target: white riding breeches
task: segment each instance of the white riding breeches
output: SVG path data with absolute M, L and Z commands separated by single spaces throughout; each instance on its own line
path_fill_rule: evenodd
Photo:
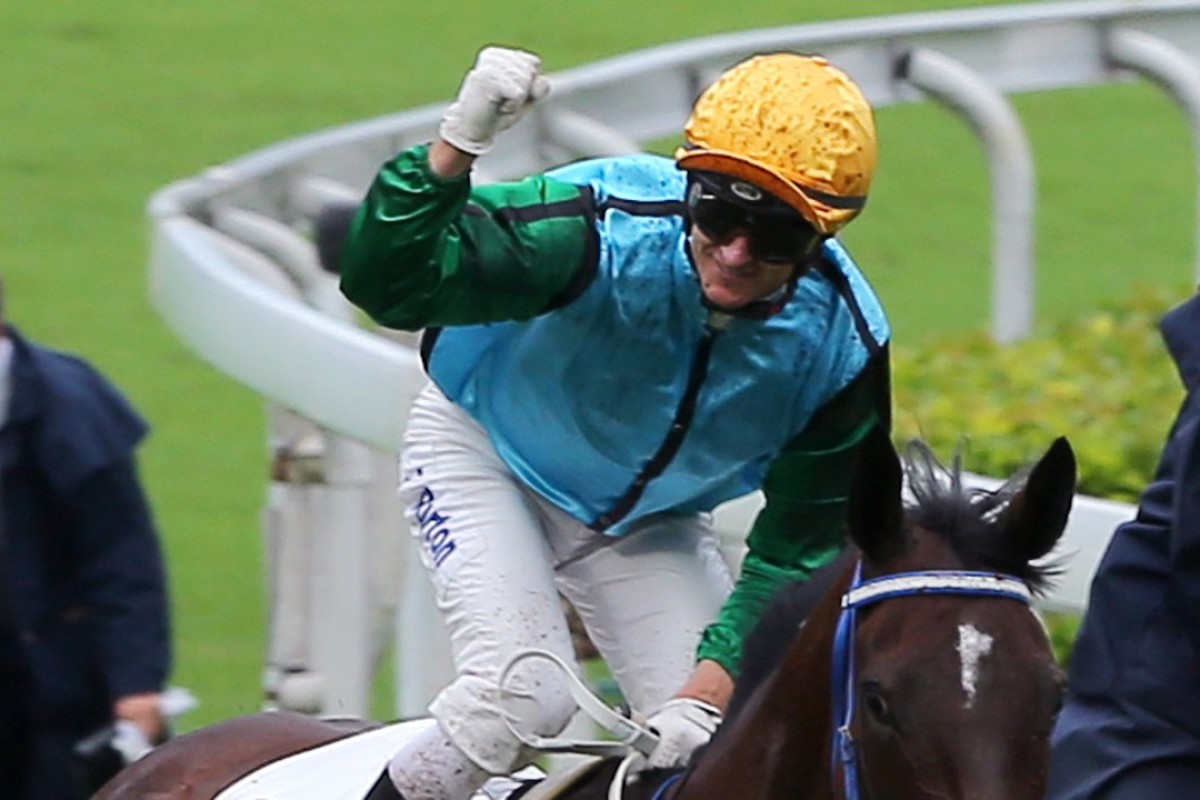
M 732 588 L 732 577 L 707 516 L 661 516 L 621 538 L 595 546 L 599 535 L 528 488 L 502 463 L 481 426 L 431 384 L 417 397 L 409 417 L 401 463 L 400 496 L 449 634 L 457 678 L 437 695 L 429 709 L 447 735 L 474 762 L 495 775 L 511 772 L 531 756 L 502 722 L 498 693 L 499 674 L 513 653 L 530 648 L 547 649 L 579 669 L 558 592 L 570 600 L 628 702 L 639 713 L 651 712 L 679 690 L 693 669 L 699 636 L 714 619 Z M 561 732 L 575 709 L 563 679 L 543 660 L 526 660 L 511 675 L 504 708 L 515 712 L 517 729 L 545 736 Z M 584 548 L 595 548 L 572 560 Z

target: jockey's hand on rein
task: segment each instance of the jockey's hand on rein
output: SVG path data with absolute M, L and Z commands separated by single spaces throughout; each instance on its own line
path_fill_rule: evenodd
M 703 701 L 687 697 L 672 699 L 647 718 L 647 726 L 659 734 L 660 741 L 647 758 L 647 766 L 653 768 L 666 768 L 684 766 L 694 750 L 708 741 L 722 720 L 721 712 L 717 707 Z

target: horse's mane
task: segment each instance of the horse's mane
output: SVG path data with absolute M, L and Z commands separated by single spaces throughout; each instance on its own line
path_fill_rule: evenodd
M 815 571 L 809 580 L 789 582 L 781 586 L 772 596 L 755 626 L 744 639 L 742 655 L 732 697 L 725 712 L 723 721 L 714 735 L 714 740 L 733 728 L 732 721 L 746 706 L 753 693 L 781 663 L 799 628 L 841 573 L 847 562 L 857 556 L 857 549 L 847 548 L 833 562 Z M 707 743 L 692 754 L 693 763 L 707 748 Z
M 726 723 L 742 708 L 751 693 L 781 662 L 799 627 L 826 593 L 832 589 L 834 583 L 858 552 L 852 548 L 847 548 L 833 562 L 815 571 L 809 580 L 787 582 L 775 592 L 756 624 L 745 639 L 734 694 L 726 712 Z
M 960 446 L 949 466 L 942 464 L 924 441 L 914 440 L 907 445 L 900 456 L 910 497 L 905 506 L 907 522 L 946 537 L 964 563 L 964 569 L 1001 572 L 1024 581 L 1035 592 L 1043 591 L 1059 570 L 1055 564 L 1032 564 L 1008 549 L 1000 527 L 1002 513 L 1025 484 L 1029 469 L 1022 469 L 994 491 L 964 486 L 962 465 L 964 446 Z M 727 720 L 739 712 L 754 687 L 767 677 L 781 661 L 798 628 L 852 558 L 858 556 L 855 548 L 847 548 L 836 561 L 814 573 L 809 580 L 787 583 L 777 591 L 745 641 L 738 682 L 727 713 Z

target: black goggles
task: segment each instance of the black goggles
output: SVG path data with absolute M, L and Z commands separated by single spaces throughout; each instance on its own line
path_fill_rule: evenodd
M 732 188 L 726 187 L 723 181 L 694 173 L 690 176 L 687 197 L 688 218 L 709 238 L 720 243 L 740 231 L 748 234 L 751 251 L 755 257 L 767 262 L 797 264 L 807 260 L 818 248 L 825 237 L 792 208 L 752 185 L 737 181 L 731 181 Z M 732 197 L 740 187 L 742 191 L 737 200 Z M 741 195 L 749 195 L 741 203 Z

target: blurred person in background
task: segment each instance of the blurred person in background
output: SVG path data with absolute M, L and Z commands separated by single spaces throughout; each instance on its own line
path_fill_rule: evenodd
M 1200 797 L 1200 294 L 1166 314 L 1161 325 L 1164 341 L 1178 368 L 1187 395 L 1170 432 L 1154 477 L 1141 496 L 1135 519 L 1118 526 L 1093 579 L 1087 610 L 1072 653 L 1067 697 L 1054 732 L 1048 800 L 1177 800 Z
M 158 700 L 172 663 L 166 578 L 156 528 L 137 473 L 134 451 L 149 429 L 127 400 L 87 362 L 28 341 L 6 318 L 3 288 L 0 284 L 0 798 L 7 800 L 75 800 L 86 797 L 106 775 L 86 774 L 74 752 L 82 740 L 120 722 L 130 725 L 148 742 L 157 742 L 167 733 Z
M 504 701 L 498 679 L 511 656 L 529 648 L 547 649 L 578 669 L 556 588 L 572 603 L 630 705 L 661 738 L 647 761 L 651 767 L 679 766 L 714 732 L 733 690 L 744 637 L 778 585 L 807 577 L 841 552 L 846 488 L 856 447 L 873 426 L 890 424 L 889 326 L 878 298 L 834 234 L 861 212 L 876 165 L 873 111 L 851 78 L 821 58 L 781 53 L 752 58 L 727 71 L 697 101 L 675 160 L 648 154 L 587 160 L 516 182 L 476 186 L 469 176 L 475 160 L 549 89 L 535 54 L 492 46 L 481 51 L 431 144 L 414 146 L 383 165 L 354 221 L 341 260 L 342 291 L 384 327 L 425 331 L 421 353 L 432 382 L 416 400 L 408 418 L 399 489 L 451 639 L 458 677 L 431 702 L 437 725 L 399 750 L 368 796 L 373 800 L 464 800 L 491 775 L 511 772 L 534 756 L 504 723 L 507 710 L 522 731 L 553 736 L 575 711 L 564 680 L 544 662 L 526 662 L 511 675 L 512 703 Z M 708 515 L 717 504 L 762 488 L 766 496 L 735 586 Z

